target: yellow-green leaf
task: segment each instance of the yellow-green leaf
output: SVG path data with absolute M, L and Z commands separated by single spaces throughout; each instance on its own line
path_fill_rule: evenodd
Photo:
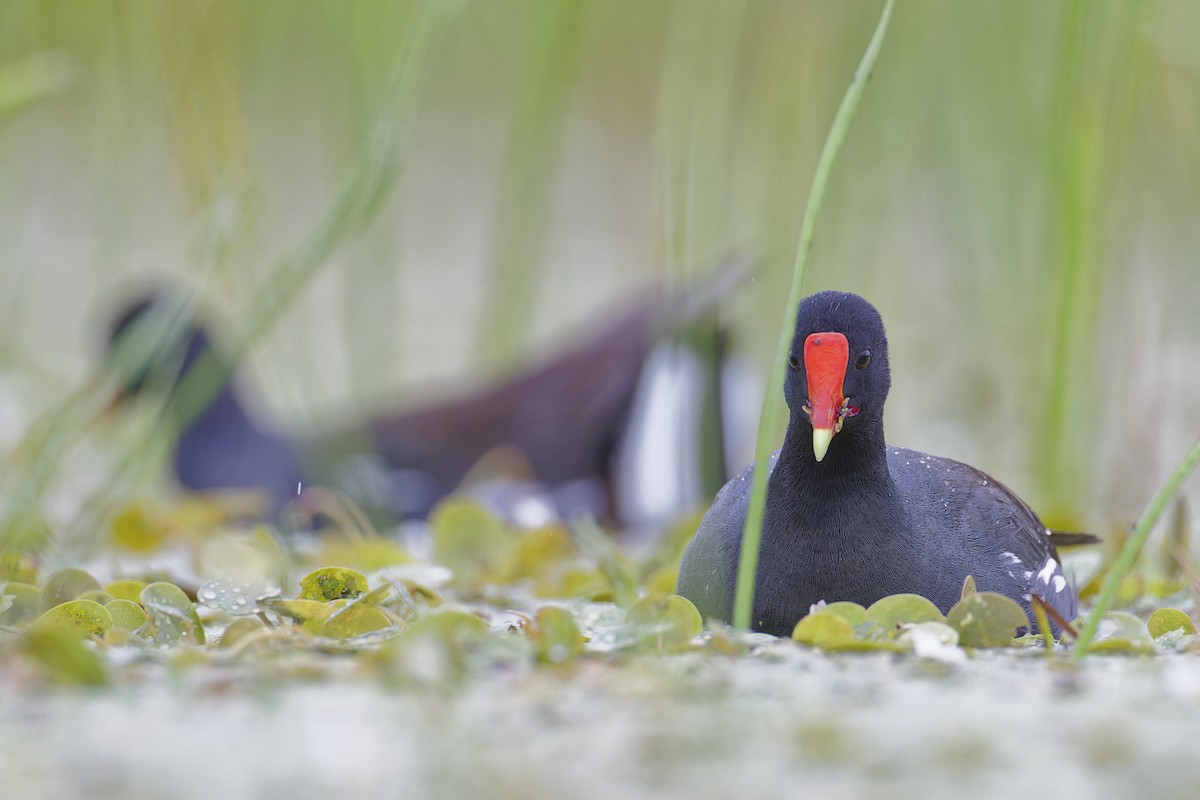
M 81 637 L 90 636 L 102 636 L 113 626 L 113 619 L 105 607 L 92 600 L 72 600 L 49 609 L 34 623 L 34 627 L 55 627 L 70 631 Z
M 1147 654 L 1156 652 L 1154 644 L 1148 633 L 1146 626 L 1134 615 L 1124 612 L 1108 612 L 1104 617 L 1100 625 L 1098 637 L 1088 648 L 1089 652 L 1124 654 Z
M 527 578 L 537 578 L 556 571 L 560 571 L 565 561 L 577 553 L 574 543 L 568 534 L 560 528 L 547 527 L 525 531 L 515 538 L 502 576 L 506 583 Z
M 1194 623 L 1190 616 L 1180 610 L 1171 608 L 1160 608 L 1155 611 L 1148 620 L 1147 628 L 1152 638 L 1157 639 L 1164 635 L 1173 631 L 1180 630 L 1189 635 L 1194 635 L 1197 631 Z
M 130 579 L 121 579 L 110 583 L 103 588 L 115 599 L 128 600 L 136 603 L 140 601 L 141 591 L 148 585 L 145 581 Z
M 848 621 L 852 627 L 856 629 L 860 626 L 871 621 L 868 615 L 867 609 L 856 603 L 848 601 L 840 601 L 828 604 L 821 610 L 833 613 L 842 617 Z
M 159 644 L 171 644 L 181 642 L 203 645 L 205 641 L 203 625 L 190 599 L 179 587 L 167 582 L 155 582 L 146 586 L 140 594 L 140 601 L 147 614 L 152 636 Z
M 402 638 L 408 640 L 425 637 L 430 637 L 442 640 L 473 640 L 488 634 L 488 625 L 480 617 L 465 611 L 454 609 L 438 609 L 409 626 Z
M 561 664 L 574 660 L 584 650 L 584 638 L 580 631 L 573 614 L 563 608 L 556 606 L 545 606 L 538 609 L 534 617 L 535 624 L 531 633 L 536 646 L 539 660 L 546 663 Z
M 149 552 L 159 547 L 167 536 L 168 528 L 161 520 L 152 517 L 140 503 L 132 503 L 126 507 L 113 518 L 111 523 L 114 544 L 136 552 Z
M 250 636 L 266 630 L 265 625 L 258 617 L 244 617 L 234 621 L 225 628 L 218 643 L 219 648 L 231 648 L 246 640 Z
M 871 605 L 867 610 L 868 617 L 877 624 L 886 636 L 893 639 L 902 624 L 925 622 L 945 622 L 945 617 L 931 601 L 919 595 L 903 593 L 882 598 Z
M 270 602 L 269 608 L 300 623 L 308 631 L 315 634 L 320 632 L 326 620 L 334 614 L 337 608 L 331 604 L 316 600 L 306 599 L 292 599 Z
M 636 601 L 628 610 L 626 620 L 628 625 L 638 630 L 639 643 L 663 650 L 672 651 L 686 646 L 703 630 L 703 620 L 695 606 L 688 600 L 678 595 L 648 596 Z
M 451 570 L 459 584 L 475 584 L 498 574 L 516 543 L 501 522 L 479 503 L 469 499 L 452 497 L 441 502 L 431 513 L 429 520 L 433 533 L 435 561 Z
M 795 625 L 791 638 L 798 643 L 828 650 L 836 650 L 853 643 L 855 639 L 854 626 L 842 615 L 826 608 L 806 615 Z
M 1021 606 L 1006 596 L 992 592 L 979 592 L 961 599 L 946 616 L 946 623 L 958 631 L 961 646 L 971 648 L 1001 647 L 1010 645 L 1018 628 L 1030 628 L 1030 622 Z
M 323 635 L 339 639 L 348 639 L 383 630 L 403 628 L 403 621 L 389 614 L 386 609 L 379 606 L 360 603 L 356 603 L 337 610 L 325 622 L 321 631 Z
M 439 609 L 411 624 L 396 638 L 385 652 L 390 655 L 401 676 L 423 683 L 456 683 L 470 672 L 476 655 L 489 643 L 489 627 L 482 619 L 465 611 L 453 609 Z
M 356 598 L 369 590 L 367 579 L 360 573 L 352 569 L 340 567 L 326 567 L 315 571 L 306 576 L 300 583 L 302 589 L 298 599 L 325 602 L 340 599 L 351 599 Z
M 55 625 L 35 626 L 26 631 L 24 642 L 25 652 L 42 666 L 51 679 L 59 683 L 75 685 L 103 685 L 109 681 L 106 665 L 94 648 L 80 638 L 75 631 Z
M 39 614 L 40 591 L 37 587 L 29 584 L 12 581 L 0 584 L 0 598 L 7 597 L 12 599 L 5 604 L 6 608 L 0 612 L 0 623 L 8 625 L 17 625 L 36 619 Z
M 136 630 L 147 621 L 148 617 L 144 609 L 137 603 L 124 599 L 115 599 L 104 605 L 111 616 L 113 626 L 131 631 Z
M 68 568 L 59 570 L 48 577 L 42 587 L 39 599 L 39 607 L 42 612 L 68 601 L 76 599 L 85 592 L 101 588 L 99 582 L 87 572 L 76 568 Z
M 75 599 L 84 600 L 91 600 L 100 604 L 105 605 L 115 599 L 110 593 L 102 589 L 95 589 L 84 592 Z
M 679 564 L 672 563 L 659 566 L 644 580 L 643 587 L 648 594 L 656 594 L 660 595 L 674 593 L 678 583 Z

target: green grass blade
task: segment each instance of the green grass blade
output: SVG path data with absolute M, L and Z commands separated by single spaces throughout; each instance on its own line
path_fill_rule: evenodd
M 750 627 L 768 480 L 768 461 L 778 416 L 786 364 L 816 223 L 823 201 L 829 177 L 856 111 L 882 45 L 892 15 L 894 0 L 888 0 L 872 37 L 835 116 L 816 168 L 799 239 L 792 281 L 758 431 L 751 496 L 741 548 L 733 621 L 735 627 L 745 629 Z
M 64 92 L 70 88 L 75 79 L 75 70 L 73 64 L 64 54 L 56 52 L 38 52 L 17 61 L 0 66 L 0 121 L 17 114 L 42 100 Z
M 1073 654 L 1077 659 L 1082 657 L 1093 639 L 1100 621 L 1111 605 L 1122 581 L 1132 568 L 1148 537 L 1168 504 L 1178 491 L 1183 481 L 1200 462 L 1200 440 L 1197 440 L 1178 467 L 1153 497 L 1106 577 L 1099 596 L 1086 625 L 1074 647 Z
M 508 138 L 496 228 L 492 246 L 488 299 L 479 333 L 479 363 L 488 374 L 502 374 L 519 362 L 526 347 L 531 322 L 535 317 L 539 280 L 545 263 L 542 256 L 552 209 L 554 193 L 580 58 L 583 51 L 586 6 L 581 3 L 548 4 L 532 19 L 530 40 L 523 54 L 522 79 L 515 101 Z

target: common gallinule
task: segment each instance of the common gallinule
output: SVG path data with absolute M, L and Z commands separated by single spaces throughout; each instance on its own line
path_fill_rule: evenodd
M 648 350 L 665 336 L 678 332 L 712 308 L 749 270 L 744 262 L 723 269 L 710 279 L 683 293 L 645 292 L 602 326 L 552 357 L 496 384 L 416 410 L 379 416 L 355 428 L 301 440 L 264 428 L 248 415 L 233 385 L 227 383 L 198 415 L 180 425 L 173 463 L 180 483 L 188 489 L 258 488 L 266 492 L 277 509 L 295 497 L 298 487 L 320 482 L 342 488 L 361 504 L 378 512 L 382 504 L 397 517 L 423 517 L 437 500 L 454 490 L 484 454 L 505 450 L 518 454 L 535 480 L 547 487 L 560 514 L 586 512 L 599 517 L 619 517 L 611 477 L 614 450 L 622 434 Z M 186 323 L 182 355 L 159 354 L 180 377 L 206 352 L 220 353 L 201 323 Z M 138 302 L 121 315 L 110 337 L 114 343 L 165 298 L 160 295 Z M 147 381 L 141 373 L 126 383 L 127 392 L 141 391 Z M 178 378 L 163 382 L 177 387 Z
M 806 297 L 800 305 L 784 392 L 791 416 L 782 447 L 772 456 L 752 617 L 754 629 L 786 637 L 814 603 L 846 600 L 868 605 L 889 594 L 914 593 L 927 597 L 945 613 L 959 599 L 966 576 L 974 576 L 978 590 L 998 592 L 1018 601 L 1028 611 L 1034 593 L 1069 621 L 1076 616 L 1078 599 L 1074 586 L 1065 578 L 1054 541 L 1035 513 L 1007 487 L 967 464 L 885 444 L 883 408 L 890 385 L 888 350 L 883 322 L 873 305 L 855 294 L 828 291 Z M 678 578 L 678 592 L 693 601 L 704 616 L 730 621 L 741 544 L 752 479 L 752 466 L 728 483 L 717 495 L 685 553 Z

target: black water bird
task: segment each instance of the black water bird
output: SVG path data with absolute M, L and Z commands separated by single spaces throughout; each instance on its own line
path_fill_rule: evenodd
M 978 590 L 999 592 L 1019 602 L 1029 614 L 1033 593 L 1070 621 L 1077 615 L 1077 590 L 1064 575 L 1055 542 L 1036 514 L 1008 488 L 979 470 L 963 463 L 885 444 L 882 413 L 891 381 L 885 328 L 876 309 L 858 295 L 828 291 L 807 297 L 800 304 L 784 392 L 791 416 L 782 447 L 772 456 L 751 627 L 785 637 L 818 601 L 853 601 L 865 606 L 892 593 L 914 593 L 927 597 L 945 613 L 959 599 L 966 576 L 974 576 Z M 731 620 L 737 569 L 752 480 L 752 466 L 728 483 L 718 494 L 684 556 L 678 580 L 678 592 L 693 601 L 706 618 Z
M 160 353 L 154 361 L 168 364 L 167 389 L 178 390 L 185 375 L 208 355 L 218 365 L 217 387 L 210 400 L 178 420 L 173 460 L 178 482 L 190 490 L 249 488 L 264 491 L 277 511 L 294 498 L 301 487 L 316 483 L 342 488 L 368 510 L 381 508 L 399 518 L 423 517 L 438 500 L 454 490 L 485 454 L 501 452 L 513 453 L 530 478 L 547 488 L 555 511 L 564 516 L 585 512 L 601 518 L 619 518 L 620 510 L 612 478 L 614 452 L 626 423 L 647 354 L 663 338 L 678 333 L 707 313 L 747 274 L 750 265 L 738 262 L 720 270 L 708 280 L 679 293 L 644 292 L 579 339 L 510 377 L 414 410 L 379 415 L 350 428 L 319 436 L 296 438 L 258 423 L 247 411 L 234 383 L 225 380 L 235 369 L 202 322 L 185 317 L 175 353 Z M 174 306 L 161 293 L 137 302 L 120 315 L 110 334 L 110 352 L 153 309 Z M 124 395 L 140 392 L 151 382 L 143 369 L 124 379 Z

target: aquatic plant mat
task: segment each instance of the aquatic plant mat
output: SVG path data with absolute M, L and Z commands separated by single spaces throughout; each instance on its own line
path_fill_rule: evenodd
M 1010 601 L 965 587 L 963 601 L 946 617 L 921 598 L 899 595 L 865 608 L 840 602 L 816 610 L 798 624 L 793 641 L 702 624 L 691 604 L 671 594 L 679 551 L 695 521 L 683 522 L 659 550 L 632 557 L 589 523 L 532 530 L 512 529 L 469 500 L 452 498 L 401 536 L 379 536 L 347 515 L 323 532 L 288 534 L 235 521 L 238 504 L 205 499 L 173 507 L 131 506 L 114 519 L 107 551 L 92 567 L 41 574 L 29 560 L 9 561 L 0 599 L 0 772 L 19 797 L 142 798 L 319 797 L 376 794 L 409 797 L 725 797 L 1010 795 L 1015 786 L 1045 786 L 1066 797 L 1121 795 L 1187 796 L 1200 778 L 1200 762 L 1191 756 L 1200 731 L 1200 665 L 1192 599 L 1184 582 L 1127 577 L 1085 658 L 1071 658 L 1070 637 L 1012 636 L 1024 613 Z M 1091 578 L 1084 596 L 1095 596 L 1100 580 Z

